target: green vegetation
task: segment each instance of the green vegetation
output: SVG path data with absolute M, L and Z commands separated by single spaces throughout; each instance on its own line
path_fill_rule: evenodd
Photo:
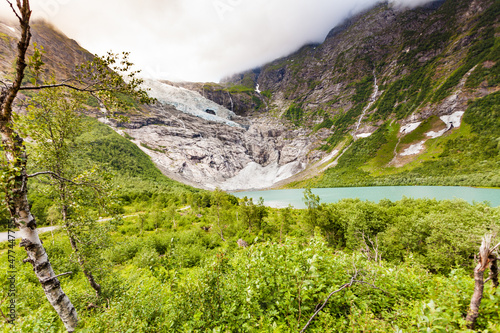
M 4 33 L 1 33 L 0 31 L 0 38 L 3 42 L 4 43 L 8 45 L 11 41 L 11 37 Z
M 500 129 L 499 116 L 500 92 L 489 95 L 470 104 L 464 116 L 462 127 L 443 137 L 428 141 L 428 152 L 419 159 L 400 169 L 390 168 L 384 165 L 391 160 L 391 149 L 395 148 L 396 141 L 394 129 L 387 125 L 380 128 L 375 134 L 370 137 L 356 141 L 348 151 L 340 158 L 337 166 L 326 171 L 322 178 L 313 181 L 313 186 L 322 187 L 400 185 L 446 185 L 500 187 Z M 400 144 L 409 144 L 423 139 L 426 133 L 441 122 L 437 117 L 430 117 L 413 132 L 402 138 Z
M 415 130 L 408 134 L 404 136 L 401 140 L 401 144 L 409 144 L 417 141 L 422 140 L 427 138 L 425 134 L 432 130 L 434 126 L 443 126 L 444 129 L 446 125 L 436 116 L 431 116 L 419 125 Z
M 164 151 L 160 149 L 151 147 L 145 143 L 141 142 L 140 145 L 145 148 L 149 150 L 158 152 L 163 153 L 164 153 Z
M 313 132 L 316 132 L 323 128 L 330 129 L 333 125 L 334 124 L 332 120 L 331 120 L 329 116 L 325 116 L 323 121 L 315 126 L 314 125 Z
M 251 94 L 254 92 L 255 88 L 253 88 L 253 83 L 251 87 L 243 85 L 234 85 L 227 88 L 228 92 L 233 93 L 244 93 Z
M 495 234 L 497 244 L 500 230 L 500 209 L 481 203 L 406 198 L 395 203 L 385 199 L 378 203 L 349 199 L 326 205 L 308 188 L 303 195 L 307 209 L 271 209 L 248 198 L 240 199 L 221 191 L 210 192 L 192 188 L 166 178 L 126 133 L 124 138 L 93 118 L 78 117 L 78 124 L 71 123 L 68 139 L 62 139 L 64 156 L 38 150 L 28 142 L 29 173 L 65 162 L 64 176 L 79 181 L 99 170 L 106 176 L 106 210 L 99 207 L 102 199 L 87 191 L 68 192 L 63 202 L 55 179 L 31 179 L 29 185 L 29 204 L 39 226 L 51 224 L 64 227 L 41 236 L 58 278 L 78 312 L 80 332 L 299 332 L 325 301 L 306 332 L 500 332 L 500 295 L 491 282 L 486 285 L 476 330 L 467 329 L 465 319 L 474 288 L 473 270 L 482 235 Z M 438 12 L 448 19 L 428 21 L 429 34 L 409 52 L 402 52 L 394 80 L 383 77 L 382 96 L 372 109 L 371 120 L 383 124 L 372 136 L 354 141 L 349 134 L 373 92 L 373 77 L 360 74 L 368 68 L 384 67 L 365 53 L 352 59 L 360 66 L 351 72 L 346 64 L 348 51 L 338 56 L 335 70 L 355 81 L 340 105 L 352 104 L 352 108 L 333 117 L 321 109 L 306 115 L 307 96 L 300 87 L 314 90 L 322 82 L 301 78 L 285 92 L 296 100 L 282 115 L 296 126 L 308 125 L 309 116 L 322 120 L 312 130 L 335 129 L 322 149 L 347 148 L 335 167 L 328 170 L 314 185 L 321 187 L 375 185 L 475 185 L 500 187 L 500 91 L 469 103 L 461 128 L 426 142 L 428 151 L 401 169 L 387 167 L 398 145 L 408 145 L 425 138 L 425 133 L 445 125 L 435 116 L 424 121 L 416 130 L 398 140 L 399 125 L 389 117 L 404 118 L 431 101 L 437 104 L 449 95 L 468 71 L 477 66 L 466 82 L 466 89 L 498 86 L 499 41 L 490 25 L 499 15 L 499 0 L 477 20 L 471 39 L 476 40 L 461 64 L 449 77 L 436 77 L 436 70 L 441 68 L 442 52 L 456 36 L 439 30 L 439 23 L 452 25 L 458 10 L 457 1 L 447 0 Z M 27 253 L 16 248 L 15 255 L 17 318 L 14 326 L 2 324 L 0 332 L 65 332 L 62 323 L 45 298 L 43 290 L 30 265 L 22 265 Z M 243 95 L 245 103 L 260 109 L 265 103 L 254 91 L 254 73 L 246 73 L 240 84 L 226 88 L 208 84 L 202 88 Z M 311 45 L 298 51 L 294 61 L 284 60 L 264 70 L 300 72 L 313 53 Z M 115 113 L 125 107 L 140 108 L 136 101 L 125 95 L 112 93 L 104 96 L 117 101 Z M 11 276 L 12 262 L 1 260 L 0 277 L 4 282 Z M 103 292 L 96 294 L 87 281 L 89 268 Z M 41 147 L 54 145 L 53 138 L 31 136 Z M 420 37 L 420 30 L 405 34 L 412 47 Z M 88 96 L 80 102 L 98 108 L 98 101 Z M 9 220 L 6 210 L 0 210 L 0 221 L 4 227 Z M 43 127 L 32 117 L 33 128 L 20 128 L 21 133 Z M 0 302 L 1 315 L 8 313 L 8 301 Z M 7 257 L 8 245 L 0 243 L 1 257 Z M 271 91 L 263 91 L 262 96 L 271 100 Z M 9 287 L 5 282 L 0 289 L 7 295 Z M 25 79 L 36 83 L 36 75 L 31 74 Z M 342 101 L 336 96 L 326 106 Z M 163 152 L 142 142 L 146 149 Z M 55 102 L 66 103 L 66 98 L 57 98 Z M 43 117 L 49 110 L 32 116 Z M 61 120 L 67 126 L 72 119 Z M 248 248 L 237 247 L 247 242 Z
M 186 202 L 192 208 L 179 210 L 183 204 L 167 205 L 153 201 L 133 203 L 124 207 L 129 212 L 141 208 L 134 216 L 101 222 L 103 230 L 108 230 L 108 242 L 96 252 L 103 262 L 103 274 L 99 276 L 104 293 L 98 299 L 88 285 L 78 264 L 68 260 L 71 248 L 62 231 L 42 235 L 48 253 L 57 272 L 73 271 L 71 275 L 59 278 L 79 312 L 81 332 L 122 332 L 126 329 L 135 332 L 213 331 L 232 332 L 295 332 L 301 329 L 329 294 L 351 280 L 354 275 L 359 282 L 331 297 L 325 307 L 307 329 L 311 332 L 340 331 L 388 331 L 421 332 L 442 330 L 467 332 L 464 319 L 475 286 L 471 274 L 481 235 L 499 229 L 500 209 L 481 204 L 471 205 L 465 202 L 405 199 L 399 202 L 383 201 L 378 204 L 349 199 L 333 204 L 320 204 L 320 198 L 306 193 L 308 210 L 271 209 L 226 195 L 223 222 L 225 243 L 221 238 L 217 226 L 218 214 L 212 200 L 195 200 L 192 194 Z M 62 325 L 53 311 L 44 301 L 43 293 L 30 268 L 21 264 L 23 253 L 17 250 L 18 284 L 24 287 L 18 294 L 18 318 L 14 327 L 4 326 L 2 332 L 62 332 Z M 498 330 L 500 298 L 487 283 L 476 330 L 494 332 Z M 6 260 L 0 263 L 0 276 L 5 279 L 8 271 Z M 246 249 L 238 248 L 235 241 L 242 238 L 251 245 Z M 213 226 L 208 232 L 201 228 Z
M 89 106 L 94 108 L 98 108 L 100 107 L 99 102 L 96 98 L 90 95 L 88 95 L 85 104 Z
M 498 57 L 498 54 L 494 51 L 498 52 L 498 48 L 494 48 L 497 38 L 495 38 L 495 30 L 493 27 L 489 27 L 480 32 L 476 42 L 470 47 L 464 64 L 453 73 L 439 88 L 435 93 L 433 98 L 433 102 L 439 102 L 448 96 L 453 88 L 457 85 L 467 72 L 469 72 L 474 66 L 479 65 L 484 61 L 488 60 L 489 56 Z M 497 1 L 494 6 L 487 12 L 492 12 L 499 16 L 500 10 L 500 6 Z M 476 73 L 472 80 L 479 81 L 478 76 L 480 76 Z M 469 81 L 469 86 L 473 86 L 478 82 Z M 482 20 L 477 27 L 481 27 L 481 23 L 486 24 Z M 486 75 L 486 72 L 481 74 Z
M 135 138 L 134 138 L 128 134 L 129 133 L 124 132 L 124 137 L 129 140 L 135 140 Z
M 261 92 L 261 95 L 268 99 L 271 99 L 272 97 L 272 92 L 269 90 L 265 90 Z
M 389 85 L 387 89 L 376 104 L 377 110 L 374 116 L 374 119 L 386 119 L 394 113 L 398 119 L 404 118 L 410 114 L 424 102 L 428 96 L 431 90 L 431 78 L 434 65 L 430 62 L 428 64 L 413 71 L 409 74 Z
M 292 122 L 295 126 L 299 126 L 302 124 L 304 113 L 303 109 L 301 104 L 297 104 L 293 103 L 292 104 L 283 115 L 282 117 Z
M 365 76 L 361 81 L 354 84 L 355 89 L 355 93 L 353 97 L 352 96 L 352 100 L 356 105 L 356 106 L 362 110 L 364 106 L 367 102 L 373 91 L 374 78 L 371 76 Z
M 348 135 L 348 128 L 356 122 L 362 113 L 363 110 L 366 106 L 373 91 L 374 78 L 371 76 L 366 76 L 358 82 L 353 85 L 355 89 L 355 93 L 352 98 L 353 106 L 346 112 L 337 114 L 332 121 L 334 128 L 333 134 L 327 139 L 327 143 L 320 148 L 323 150 L 330 151 Z M 337 99 L 333 99 L 331 103 L 336 103 Z M 328 126 L 328 123 L 324 124 Z
M 387 166 L 391 161 L 394 157 L 394 151 L 396 148 L 398 141 L 397 136 L 399 132 L 400 127 L 398 123 L 393 123 L 387 127 L 387 132 L 385 135 L 385 144 L 382 144 L 377 152 L 375 157 L 368 161 L 368 164 L 362 167 L 363 170 L 368 171 L 380 170 Z
M 73 157 L 77 169 L 86 170 L 94 165 L 114 175 L 112 181 L 116 188 L 114 192 L 116 199 L 115 208 L 121 211 L 120 206 L 133 203 L 137 200 L 141 202 L 157 201 L 166 203 L 171 202 L 176 202 L 189 193 L 196 193 L 200 191 L 170 180 L 158 170 L 149 157 L 134 144 L 121 136 L 105 125 L 92 118 L 85 118 L 83 126 L 86 130 L 76 138 L 75 143 L 80 149 Z M 51 213 L 55 197 L 45 190 L 42 182 L 35 180 L 30 186 L 29 200 L 34 214 L 37 218 L 37 223 L 42 226 L 52 222 Z M 5 211 L 1 216 L 7 220 L 7 215 Z M 33 168 L 38 167 L 34 164 Z
M 263 101 L 260 96 L 253 95 L 252 97 L 252 101 L 255 106 L 255 110 L 260 110 L 261 108 L 265 106 L 265 105 Z

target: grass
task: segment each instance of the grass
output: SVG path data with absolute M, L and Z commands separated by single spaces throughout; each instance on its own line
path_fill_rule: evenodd
M 386 167 L 391 159 L 398 140 L 399 125 L 392 123 L 380 128 L 375 134 L 368 138 L 356 141 L 346 153 L 340 158 L 337 166 L 326 171 L 323 176 L 293 184 L 293 186 L 306 184 L 318 187 L 407 185 L 438 185 L 500 187 L 500 146 L 499 142 L 500 124 L 498 120 L 498 101 L 500 97 L 500 93 L 495 93 L 470 103 L 464 117 L 460 128 L 456 128 L 435 139 L 429 139 L 425 134 L 432 130 L 436 131 L 445 128 L 445 124 L 435 115 L 422 123 L 418 128 L 401 139 L 399 150 L 404 150 L 404 146 L 425 140 L 425 151 L 421 154 L 406 159 L 406 164 L 401 167 Z
M 425 134 L 433 130 L 436 131 L 447 127 L 445 125 L 438 116 L 432 116 L 427 119 L 421 124 L 413 131 L 402 138 L 401 145 L 410 144 L 418 142 L 428 138 Z
M 160 149 L 151 147 L 145 143 L 141 142 L 140 145 L 145 148 L 149 150 L 158 152 L 163 153 L 164 153 L 164 151 Z
M 398 135 L 400 127 L 398 123 L 395 122 L 388 127 L 388 131 L 386 135 L 387 143 L 382 146 L 378 151 L 375 157 L 369 161 L 368 161 L 366 165 L 362 167 L 362 170 L 369 172 L 373 174 L 379 169 L 384 167 L 393 159 L 394 155 L 394 150 L 398 142 Z
M 228 88 L 227 89 L 228 92 L 231 93 L 253 93 L 254 91 L 254 89 L 243 85 L 235 85 Z

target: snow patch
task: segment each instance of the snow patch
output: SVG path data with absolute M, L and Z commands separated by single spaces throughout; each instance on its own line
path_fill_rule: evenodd
M 425 141 L 422 141 L 418 143 L 413 145 L 412 145 L 408 148 L 402 153 L 401 152 L 401 156 L 405 156 L 416 155 L 420 153 L 424 148 L 424 145 Z
M 455 129 L 461 126 L 461 121 L 463 116 L 465 112 L 463 111 L 458 111 L 450 115 L 442 116 L 440 118 L 443 122 L 449 126 L 450 126 L 451 123 Z
M 317 164 L 322 165 L 327 162 L 334 158 L 339 152 L 339 150 L 335 150 L 333 151 L 322 159 L 322 160 Z
M 400 132 L 400 133 L 404 133 L 407 134 L 412 132 L 420 126 L 421 122 L 415 122 L 417 123 L 413 123 L 407 124 L 401 127 Z
M 291 177 L 298 172 L 302 171 L 304 169 L 304 165 L 297 161 L 281 166 L 276 162 L 264 167 L 255 162 L 251 162 L 234 177 L 225 181 L 225 182 L 220 185 L 221 189 L 228 191 L 234 190 L 255 189 L 263 189 L 271 186 L 280 181 Z
M 259 94 L 261 94 L 261 90 L 260 92 L 259 87 L 261 85 L 257 84 L 255 91 Z
M 369 137 L 374 133 L 364 133 L 356 135 L 356 137 L 361 138 L 365 138 Z
M 426 137 L 427 136 L 433 139 L 436 138 L 440 137 L 449 129 L 447 128 L 440 131 L 434 132 L 436 131 L 431 131 L 427 133 L 426 132 Z
M 461 121 L 463 116 L 465 112 L 461 111 L 458 111 L 450 115 L 441 116 L 440 118 L 447 126 L 447 128 L 437 132 L 433 131 L 426 133 L 426 137 L 427 136 L 434 139 L 442 136 L 448 131 L 453 128 L 459 128 L 461 125 Z

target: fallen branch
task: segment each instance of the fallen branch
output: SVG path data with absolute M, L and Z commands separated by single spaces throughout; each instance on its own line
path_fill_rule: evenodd
M 329 294 L 329 295 L 319 309 L 316 310 L 316 311 L 312 316 L 304 327 L 300 332 L 301 333 L 305 332 L 305 331 L 311 323 L 317 314 L 322 311 L 322 310 L 326 305 L 329 300 L 334 294 L 338 293 L 343 290 L 350 287 L 356 282 L 357 272 L 356 272 L 354 276 L 351 278 L 350 282 L 343 285 L 338 289 Z

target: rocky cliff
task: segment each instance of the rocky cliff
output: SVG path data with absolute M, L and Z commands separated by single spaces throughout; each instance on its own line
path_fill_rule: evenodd
M 107 122 L 135 143 L 152 158 L 155 163 L 170 178 L 199 187 L 213 189 L 217 187 L 227 190 L 266 188 L 303 170 L 309 162 L 309 153 L 314 147 L 315 137 L 307 136 L 307 131 L 297 129 L 291 131 L 277 121 L 270 123 L 268 118 L 254 119 L 248 130 L 240 127 L 232 127 L 212 122 L 163 106 L 152 107 L 150 117 L 132 117 L 128 123 Z
M 385 3 L 349 19 L 330 32 L 323 43 L 316 45 L 307 45 L 291 55 L 245 73 L 238 74 L 224 80 L 226 87 L 237 85 L 259 86 L 270 97 L 267 102 L 271 113 L 277 114 L 281 119 L 314 132 L 319 129 L 326 129 L 329 135 L 320 148 L 325 151 L 339 153 L 332 156 L 331 163 L 335 162 L 341 153 L 353 151 L 352 141 L 365 140 L 378 130 L 383 130 L 387 124 L 392 124 L 391 131 L 397 131 L 397 135 L 384 134 L 383 139 L 378 145 L 379 151 L 371 149 L 365 164 L 351 166 L 372 173 L 397 173 L 399 168 L 413 169 L 422 155 L 430 152 L 430 144 L 444 144 L 445 140 L 436 143 L 434 139 L 452 135 L 461 136 L 467 133 L 458 133 L 461 122 L 454 123 L 448 120 L 463 116 L 471 102 L 495 94 L 499 89 L 499 32 L 500 2 L 495 0 L 448 0 L 434 2 L 422 7 L 409 10 Z M 430 134 L 417 140 L 409 134 L 416 130 Z M 377 162 L 376 169 L 369 160 L 382 153 L 388 155 Z M 437 149 L 430 158 L 438 160 L 441 156 Z M 495 111 L 490 108 L 483 111 L 491 117 Z M 434 131 L 427 127 L 430 122 L 436 127 Z
M 395 8 L 389 3 L 384 3 L 347 20 L 330 32 L 323 43 L 305 46 L 293 54 L 256 69 L 227 78 L 221 83 L 182 83 L 146 81 L 152 96 L 158 99 L 157 105 L 135 109 L 124 114 L 131 119 L 128 123 L 106 120 L 109 125 L 141 147 L 164 173 L 170 177 L 200 187 L 211 188 L 220 187 L 227 190 L 268 188 L 314 177 L 312 185 L 388 184 L 372 181 L 373 177 L 392 177 L 396 174 L 402 175 L 395 183 L 401 183 L 402 179 L 412 184 L 423 184 L 421 173 L 412 178 L 404 174 L 432 162 L 442 170 L 453 170 L 458 175 L 479 174 L 478 170 L 486 170 L 494 175 L 500 169 L 499 118 L 494 116 L 499 87 L 499 33 L 500 0 L 445 0 L 414 9 Z M 73 41 L 46 24 L 33 24 L 35 41 L 45 47 L 47 71 L 56 71 L 59 77 L 71 76 L 73 65 L 93 57 Z M 16 29 L 11 23 L 0 24 L 0 65 L 4 78 L 8 78 L 14 52 Z M 480 178 L 492 180 L 484 175 L 465 184 L 482 185 Z M 480 127 L 489 127 L 487 134 L 482 133 Z M 468 111 L 477 104 L 481 106 L 475 111 Z M 487 155 L 479 150 L 488 146 Z M 475 167 L 463 169 L 463 163 Z M 330 182 L 320 183 L 325 176 Z M 458 159 L 449 154 L 460 154 Z

